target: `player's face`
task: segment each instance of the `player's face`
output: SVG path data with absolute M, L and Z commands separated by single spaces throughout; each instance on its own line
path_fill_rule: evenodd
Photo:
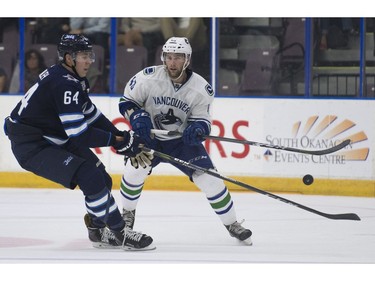
M 166 54 L 165 55 L 165 62 L 169 76 L 170 76 L 170 78 L 174 79 L 178 78 L 183 70 L 183 68 L 185 61 L 185 54 L 173 53 L 168 53 Z
M 76 70 L 80 77 L 84 77 L 86 76 L 90 66 L 95 60 L 95 57 L 93 52 L 79 52 L 77 53 L 76 53 L 75 57 L 76 67 L 75 65 Z

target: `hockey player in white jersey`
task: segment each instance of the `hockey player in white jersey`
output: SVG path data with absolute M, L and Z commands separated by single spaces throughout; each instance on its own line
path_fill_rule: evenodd
M 145 141 L 148 147 L 208 169 L 216 169 L 203 145 L 203 135 L 209 135 L 211 128 L 211 108 L 214 98 L 214 93 L 210 84 L 198 74 L 188 68 L 192 54 L 192 49 L 187 38 L 181 37 L 171 37 L 163 47 L 161 57 L 164 65 L 148 67 L 136 74 L 127 84 L 119 103 L 120 113 L 130 122 L 133 131 Z M 200 173 L 179 165 L 172 164 L 190 178 L 206 195 L 208 202 L 232 236 L 250 245 L 252 232 L 241 225 L 237 220 L 234 205 L 229 191 L 222 180 L 213 177 L 204 173 Z M 164 160 L 157 158 L 152 159 L 149 154 L 144 153 L 135 158 L 131 158 L 126 161 L 120 189 L 123 207 L 123 218 L 131 229 L 134 224 L 136 207 L 142 191 L 145 180 L 155 166 Z M 152 128 L 157 129 L 183 132 L 183 136 L 151 136 Z

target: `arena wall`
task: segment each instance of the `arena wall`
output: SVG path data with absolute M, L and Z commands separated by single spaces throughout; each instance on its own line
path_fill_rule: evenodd
M 375 124 L 372 120 L 375 109 L 375 100 L 296 99 L 246 98 L 216 98 L 213 110 L 213 122 L 212 135 L 216 135 L 240 139 L 246 139 L 262 143 L 311 150 L 319 150 L 328 148 L 348 138 L 353 141 L 346 147 L 335 153 L 319 156 L 315 156 L 262 147 L 213 141 L 204 142 L 220 174 L 236 179 L 258 188 L 272 192 L 285 192 L 307 194 L 319 194 L 375 197 L 375 158 L 373 150 L 375 146 Z M 0 135 L 0 187 L 62 187 L 23 170 L 13 156 L 8 139 L 2 131 Z M 155 168 L 145 185 L 145 189 L 160 190 L 196 190 L 195 186 L 178 170 L 172 166 L 164 163 Z M 120 129 L 129 129 L 129 124 L 118 113 L 118 96 L 93 96 L 93 100 L 104 114 Z M 110 148 L 100 148 L 93 150 L 106 166 L 113 179 L 115 189 L 119 187 L 123 165 L 123 157 L 114 153 Z M 0 116 L 2 121 L 22 96 L 17 95 L 0 95 Z M 306 186 L 301 179 L 307 174 L 314 176 L 314 183 Z M 245 191 L 243 188 L 229 183 L 229 189 L 237 191 Z

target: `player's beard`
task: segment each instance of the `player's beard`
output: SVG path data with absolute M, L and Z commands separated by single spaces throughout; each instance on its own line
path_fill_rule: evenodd
M 169 76 L 172 80 L 176 80 L 177 79 L 181 76 L 182 70 L 177 70 L 173 71 L 173 72 L 168 69 L 167 71 L 168 71 Z

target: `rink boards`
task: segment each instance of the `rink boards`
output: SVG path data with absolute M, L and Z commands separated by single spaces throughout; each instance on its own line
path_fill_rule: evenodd
M 286 192 L 306 194 L 325 194 L 375 197 L 375 160 L 373 150 L 375 146 L 375 123 L 371 121 L 375 106 L 375 100 L 272 99 L 230 98 L 218 98 L 214 101 L 212 134 L 232 138 L 250 140 L 272 145 L 277 145 L 309 150 L 320 150 L 328 148 L 348 138 L 352 140 L 351 144 L 340 151 L 327 155 L 316 156 L 240 144 L 211 141 L 206 141 L 205 145 L 220 173 L 259 188 L 274 192 Z M 59 186 L 23 171 L 19 166 L 11 152 L 9 142 L 4 134 L 0 134 L 0 186 L 25 186 L 50 187 Z M 145 189 L 168 190 L 196 190 L 195 186 L 173 166 L 162 164 L 155 169 L 145 185 Z M 129 129 L 129 124 L 118 113 L 118 97 L 93 96 L 93 100 L 101 111 L 120 129 Z M 109 148 L 100 148 L 93 150 L 105 165 L 109 173 L 113 176 L 114 188 L 118 188 L 123 168 L 123 159 Z M 0 95 L 0 116 L 2 121 L 21 97 L 17 95 Z M 314 178 L 314 183 L 308 186 L 303 184 L 302 179 L 305 174 L 311 174 Z M 229 188 L 235 190 L 244 189 L 229 183 Z

